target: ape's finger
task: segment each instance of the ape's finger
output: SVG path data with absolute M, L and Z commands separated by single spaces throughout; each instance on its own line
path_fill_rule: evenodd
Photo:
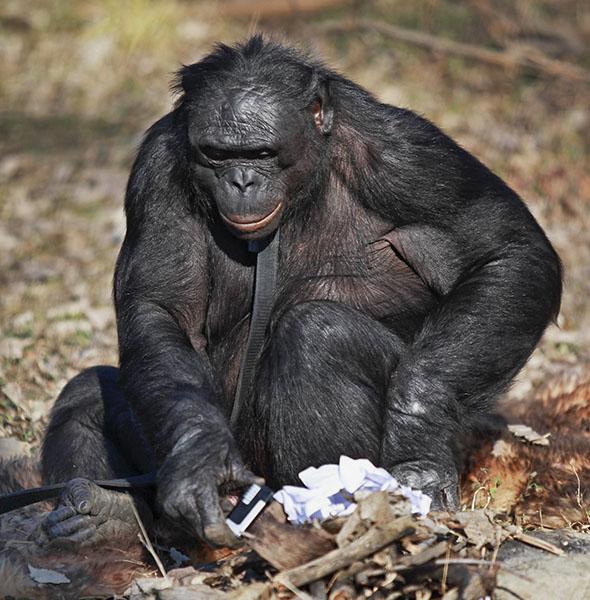
M 454 511 L 458 509 L 460 505 L 458 485 L 454 482 L 453 482 L 442 488 L 441 492 L 442 500 L 442 504 L 444 508 L 449 511 Z
M 236 537 L 234 533 L 229 528 L 225 522 L 221 523 L 216 523 L 205 527 L 204 532 L 205 540 L 210 544 L 220 547 L 224 547 L 235 548 L 240 547 L 243 543 L 243 541 Z
M 89 527 L 93 525 L 90 517 L 83 515 L 78 515 L 48 528 L 47 532 L 50 537 L 69 537 L 73 534 Z
M 77 514 L 76 509 L 72 506 L 68 505 L 66 506 L 61 506 L 57 508 L 48 515 L 45 519 L 44 523 L 46 528 L 50 527 L 60 522 L 70 518 Z
M 233 477 L 233 481 L 240 487 L 245 487 L 254 484 L 260 485 L 261 486 L 265 484 L 265 479 L 252 473 L 249 469 L 243 467 L 234 472 Z
M 68 540 L 78 543 L 82 543 L 90 540 L 94 538 L 96 534 L 96 527 L 93 523 L 87 527 L 80 530 L 68 536 Z
M 89 481 L 83 478 L 73 479 L 68 488 L 68 496 L 79 514 L 89 514 L 94 503 L 94 491 L 93 484 Z
M 182 506 L 176 507 L 173 514 L 180 520 L 185 522 L 186 525 L 193 534 L 200 539 L 204 539 L 203 527 L 200 513 L 195 500 L 192 496 L 184 502 Z
M 234 547 L 240 543 L 236 537 L 226 524 L 224 515 L 221 509 L 219 495 L 217 489 L 213 486 L 205 486 L 196 498 L 197 507 L 202 520 L 204 537 L 206 541 L 218 546 L 227 546 Z
M 220 502 L 220 506 L 222 511 L 226 516 L 235 507 L 238 500 L 238 498 L 235 494 L 230 496 L 226 496 L 221 498 Z

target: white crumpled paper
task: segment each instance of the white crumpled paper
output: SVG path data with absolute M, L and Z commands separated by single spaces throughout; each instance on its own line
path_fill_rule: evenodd
M 328 464 L 317 467 L 310 467 L 299 473 L 299 477 L 306 487 L 285 486 L 274 495 L 275 500 L 281 503 L 289 520 L 294 523 L 304 523 L 316 519 L 321 521 L 331 517 L 345 516 L 355 511 L 356 505 L 350 498 L 355 492 L 366 492 L 383 491 L 396 492 L 404 496 L 410 501 L 413 513 L 424 515 L 430 510 L 431 498 L 422 492 L 400 484 L 397 480 L 384 469 L 376 467 L 367 459 L 353 459 L 342 455 L 338 464 Z

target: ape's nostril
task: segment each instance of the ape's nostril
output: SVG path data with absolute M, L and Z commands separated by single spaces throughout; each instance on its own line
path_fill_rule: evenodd
M 244 192 L 256 183 L 257 179 L 256 173 L 252 169 L 234 168 L 228 172 L 227 178 L 230 184 L 238 189 L 242 192 Z
M 232 180 L 232 184 L 236 187 L 242 191 L 244 191 L 254 183 L 254 181 L 246 181 Z

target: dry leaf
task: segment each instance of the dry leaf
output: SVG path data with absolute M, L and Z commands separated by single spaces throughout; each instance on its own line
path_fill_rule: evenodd
M 511 444 L 501 439 L 500 439 L 495 442 L 491 452 L 492 456 L 498 458 L 508 458 L 514 456 L 514 452 L 513 448 Z
M 529 426 L 522 424 L 513 424 L 508 426 L 508 430 L 516 437 L 532 444 L 544 446 L 548 446 L 549 442 L 548 437 L 552 434 L 548 433 L 541 435 L 536 432 Z
M 42 584 L 65 584 L 70 583 L 70 579 L 63 574 L 57 571 L 49 569 L 37 568 L 29 564 L 28 563 L 28 568 L 31 578 L 36 582 Z
M 492 522 L 484 510 L 475 510 L 473 511 L 459 512 L 454 515 L 454 519 L 460 523 L 469 542 L 474 545 L 478 549 L 485 545 L 496 546 L 499 541 L 499 536 L 507 537 L 507 534 L 503 532 L 501 527 Z

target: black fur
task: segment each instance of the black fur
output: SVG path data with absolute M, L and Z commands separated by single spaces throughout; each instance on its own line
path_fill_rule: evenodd
M 561 292 L 561 264 L 545 235 L 520 199 L 506 184 L 431 123 L 409 111 L 380 103 L 368 91 L 293 50 L 255 37 L 238 48 L 220 46 L 202 62 L 182 68 L 175 89 L 181 94 L 173 111 L 149 129 L 133 167 L 126 196 L 127 233 L 116 268 L 115 293 L 120 349 L 119 392 L 113 371 L 93 371 L 76 386 L 66 388 L 55 408 L 44 448 L 44 473 L 50 481 L 78 476 L 104 476 L 147 468 L 129 449 L 149 447 L 160 470 L 159 501 L 164 513 L 218 544 L 228 542 L 217 497 L 218 486 L 234 479 L 243 484 L 254 478 L 246 466 L 275 486 L 295 482 L 300 468 L 337 460 L 340 453 L 370 459 L 434 496 L 437 504 L 455 505 L 460 440 L 524 364 L 551 318 L 558 312 Z M 271 327 L 252 391 L 234 433 L 227 424 L 248 328 L 253 288 L 254 258 L 243 239 L 264 236 L 281 224 L 279 283 Z M 280 215 L 258 232 L 248 232 L 239 222 L 264 218 L 281 200 Z

